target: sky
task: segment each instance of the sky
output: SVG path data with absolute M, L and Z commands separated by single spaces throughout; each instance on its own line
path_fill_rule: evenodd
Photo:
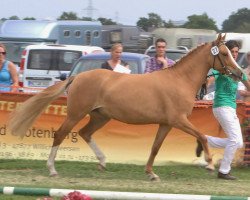
M 64 12 L 75 12 L 79 17 L 83 17 L 91 16 L 88 7 L 92 1 L 92 16 L 95 20 L 99 17 L 108 18 L 125 25 L 136 25 L 136 23 L 140 17 L 148 17 L 148 13 L 157 13 L 163 20 L 168 21 L 170 20 L 175 21 L 187 21 L 187 17 L 194 14 L 199 15 L 205 13 L 216 22 L 216 24 L 220 29 L 224 20 L 228 19 L 231 14 L 241 8 L 246 8 L 250 9 L 250 0 L 7 0 L 5 1 L 1 1 L 1 7 L 0 18 L 7 18 L 15 15 L 22 19 L 26 17 L 33 17 L 37 19 L 55 19 L 60 16 Z

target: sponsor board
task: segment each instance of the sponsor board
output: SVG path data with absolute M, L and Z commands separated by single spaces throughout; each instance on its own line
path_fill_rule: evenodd
M 38 159 L 47 160 L 56 130 L 60 127 L 66 116 L 67 110 L 66 101 L 66 97 L 61 97 L 57 100 L 53 102 L 35 122 L 31 128 L 27 131 L 26 135 L 22 140 L 16 136 L 12 136 L 7 128 L 9 114 L 24 101 L 29 98 L 33 94 L 17 93 L 0 93 L 0 159 Z M 107 158 L 107 162 L 124 163 L 145 164 L 147 160 L 157 131 L 158 125 L 153 124 L 143 125 L 132 125 L 123 123 L 115 120 L 112 120 L 92 136 Z M 191 163 L 197 162 L 200 163 L 204 162 L 203 158 L 197 159 L 195 155 L 196 139 L 192 136 L 177 129 L 173 128 L 166 138 L 155 160 L 155 164 L 163 164 L 168 161 Z M 57 155 L 57 160 L 69 160 L 89 162 L 97 162 L 94 154 L 82 138 L 78 134 L 78 130 L 84 126 L 90 118 L 87 116 L 75 126 L 65 139 L 61 145 Z M 218 123 L 213 116 L 212 111 L 212 106 L 211 102 L 206 102 L 197 102 L 189 119 L 202 133 L 215 136 L 221 137 L 225 136 Z M 215 162 L 222 158 L 223 151 L 216 149 L 211 149 Z M 242 120 L 244 116 L 244 103 L 238 103 L 238 117 Z

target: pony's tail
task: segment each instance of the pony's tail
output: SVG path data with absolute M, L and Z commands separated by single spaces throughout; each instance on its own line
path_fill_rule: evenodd
M 73 81 L 74 77 L 70 77 L 70 78 L 55 85 L 51 86 L 47 88 L 41 92 L 30 98 L 22 104 L 14 111 L 10 114 L 10 116 L 9 121 L 7 126 L 10 131 L 12 135 L 19 136 L 22 138 L 24 137 L 27 131 L 31 126 L 39 115 L 45 110 L 50 103 L 61 95 Z

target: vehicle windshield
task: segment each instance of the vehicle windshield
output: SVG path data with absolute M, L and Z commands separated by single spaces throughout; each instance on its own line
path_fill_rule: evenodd
M 82 56 L 82 52 L 81 51 L 61 50 L 55 50 L 41 49 L 39 50 L 30 50 L 29 54 L 28 64 L 27 68 L 29 69 L 42 70 L 55 70 L 66 71 L 70 71 L 74 63 L 78 58 Z
M 70 74 L 70 76 L 73 76 L 78 74 L 79 73 L 86 71 L 88 71 L 96 69 L 100 69 L 102 64 L 103 63 L 107 60 L 105 59 L 101 59 L 95 60 L 85 59 L 83 60 L 79 60 L 78 64 L 77 62 L 74 68 Z M 137 61 L 133 60 L 123 60 L 129 64 L 130 68 L 132 74 L 138 74 L 139 72 L 139 65 Z M 143 60 L 142 64 L 143 69 L 144 69 L 146 64 L 146 60 Z

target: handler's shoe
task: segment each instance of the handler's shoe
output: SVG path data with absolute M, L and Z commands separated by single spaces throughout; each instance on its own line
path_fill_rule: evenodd
M 200 157 L 203 150 L 203 148 L 201 143 L 198 139 L 197 141 L 196 154 L 197 157 Z
M 218 172 L 218 178 L 228 180 L 236 180 L 237 178 L 231 175 L 230 172 L 228 174 L 224 174 L 220 172 Z

